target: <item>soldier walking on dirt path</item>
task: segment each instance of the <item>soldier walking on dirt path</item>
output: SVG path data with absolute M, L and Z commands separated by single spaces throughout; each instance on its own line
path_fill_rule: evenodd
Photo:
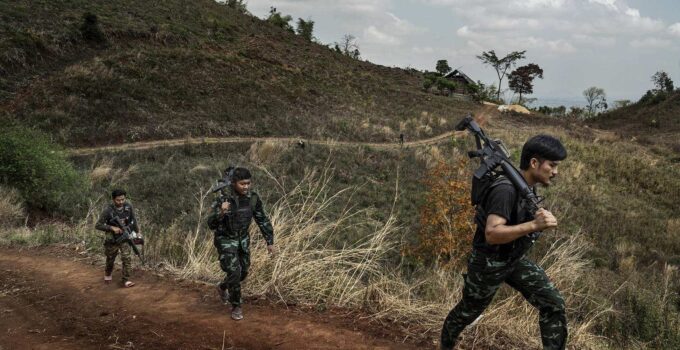
M 399 137 L 399 141 L 400 147 L 403 147 L 404 143 L 404 134 L 402 133 L 400 133 Z
M 478 205 L 475 220 L 477 227 L 473 241 L 473 249 L 468 261 L 468 270 L 464 280 L 462 299 L 447 316 L 442 328 L 440 345 L 442 349 L 453 349 L 459 335 L 463 329 L 477 319 L 491 302 L 496 292 L 503 282 L 520 292 L 539 312 L 539 323 L 543 349 L 558 350 L 565 350 L 568 333 L 564 299 L 541 267 L 526 258 L 526 254 L 533 244 L 536 237 L 534 233 L 557 227 L 557 221 L 551 212 L 542 208 L 537 211 L 534 217 L 530 214 L 524 201 L 512 183 L 505 176 L 500 176 L 490 186 Z M 531 138 L 523 146 L 520 163 L 521 174 L 532 189 L 537 184 L 548 186 L 556 175 L 559 162 L 567 157 L 567 152 L 561 142 L 555 138 L 547 135 L 539 135 Z
M 116 257 L 120 252 L 122 264 L 122 282 L 123 286 L 128 288 L 136 285 L 129 280 L 131 267 L 131 248 L 128 243 L 124 242 L 116 243 L 116 236 L 123 234 L 123 229 L 116 224 L 115 219 L 118 218 L 125 226 L 129 226 L 132 230 L 136 232 L 138 237 L 141 237 L 139 226 L 134 210 L 131 204 L 126 201 L 126 191 L 117 189 L 112 191 L 112 203 L 106 206 L 102 212 L 95 226 L 97 230 L 106 232 L 106 237 L 104 243 L 104 249 L 106 257 L 106 261 L 104 281 L 109 284 L 112 280 L 112 274 L 114 267 Z
M 241 292 L 241 283 L 247 277 L 250 264 L 250 243 L 249 228 L 253 218 L 257 224 L 266 242 L 269 255 L 275 255 L 273 228 L 269 219 L 266 215 L 260 197 L 251 189 L 252 181 L 252 175 L 248 169 L 237 167 L 232 172 L 230 186 L 226 188 L 223 194 L 213 203 L 212 212 L 208 219 L 208 226 L 215 232 L 214 243 L 219 255 L 220 268 L 226 273 L 225 278 L 217 287 L 222 303 L 232 305 L 231 319 L 238 320 L 243 319 Z

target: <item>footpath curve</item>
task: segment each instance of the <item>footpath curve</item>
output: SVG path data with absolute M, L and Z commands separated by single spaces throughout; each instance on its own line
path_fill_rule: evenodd
M 466 134 L 466 131 L 451 131 L 427 139 L 405 142 L 401 144 L 397 142 L 376 143 L 370 142 L 341 141 L 329 140 L 311 140 L 298 137 L 193 137 L 178 139 L 173 139 L 150 141 L 144 141 L 113 145 L 79 148 L 70 149 L 70 154 L 79 156 L 84 155 L 90 155 L 102 152 L 145 150 L 162 147 L 173 147 L 189 145 L 210 144 L 245 143 L 260 142 L 287 143 L 295 143 L 302 139 L 306 144 L 349 147 L 364 146 L 379 149 L 394 149 L 402 147 L 416 147 L 435 144 L 439 143 L 448 138 L 461 136 Z M 496 105 L 484 105 L 476 114 L 475 119 L 482 125 L 489 119 L 496 109 Z
M 461 132 L 452 131 L 428 139 L 406 142 L 402 145 L 398 143 L 379 143 L 346 141 L 324 140 L 311 140 L 298 137 L 203 137 L 136 142 L 123 144 L 92 147 L 71 149 L 70 152 L 73 155 L 90 155 L 102 152 L 145 150 L 163 147 L 173 147 L 189 145 L 212 144 L 244 143 L 261 142 L 286 143 L 295 143 L 302 139 L 308 145 L 316 145 L 339 146 L 347 147 L 354 146 L 365 146 L 380 149 L 393 149 L 401 147 L 410 147 L 434 144 L 438 143 L 448 138 L 465 133 Z

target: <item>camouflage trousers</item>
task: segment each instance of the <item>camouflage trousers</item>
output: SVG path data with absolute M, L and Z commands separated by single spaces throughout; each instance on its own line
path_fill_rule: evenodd
M 120 251 L 122 266 L 122 279 L 123 283 L 129 280 L 132 262 L 131 261 L 131 247 L 126 243 L 121 243 L 117 244 L 108 242 L 104 244 L 104 250 L 106 258 L 105 273 L 108 276 L 112 274 L 114 268 L 115 260 Z
M 241 282 L 245 280 L 248 274 L 250 263 L 250 252 L 249 248 L 250 242 L 250 238 L 248 234 L 244 234 L 241 238 L 229 238 L 222 236 L 215 236 L 214 244 L 217 249 L 219 256 L 220 267 L 227 274 L 220 284 L 220 288 L 225 289 L 229 291 L 229 302 L 234 306 L 238 306 L 242 303 L 241 296 Z
M 490 303 L 501 284 L 505 282 L 523 295 L 525 299 L 539 310 L 539 323 L 542 341 L 543 349 L 565 349 L 568 332 L 564 299 L 554 285 L 550 282 L 543 269 L 524 257 L 514 261 L 502 260 L 495 256 L 473 250 L 468 262 L 468 271 L 465 277 L 462 299 L 448 315 L 444 323 L 441 334 L 441 344 L 443 349 L 452 349 L 456 342 L 457 338 L 464 328 L 478 318 Z

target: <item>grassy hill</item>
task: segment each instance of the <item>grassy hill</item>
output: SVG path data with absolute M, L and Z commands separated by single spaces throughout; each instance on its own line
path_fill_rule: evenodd
M 670 93 L 659 93 L 655 95 L 644 96 L 637 102 L 628 106 L 604 113 L 588 123 L 596 127 L 611 130 L 629 138 L 635 137 L 641 144 L 664 146 L 670 149 L 675 159 L 680 159 L 680 142 L 677 137 L 680 133 L 680 89 Z
M 104 144 L 153 139 L 180 138 L 188 136 L 296 136 L 325 139 L 394 141 L 402 131 L 410 140 L 430 136 L 452 129 L 453 120 L 477 108 L 474 104 L 423 93 L 421 73 L 375 65 L 339 54 L 322 45 L 310 42 L 261 20 L 210 0 L 176 1 L 150 2 L 128 1 L 38 1 L 34 2 L 12 1 L 0 3 L 0 73 L 0 115 L 6 122 L 32 126 L 53 134 L 58 142 L 71 146 Z M 82 29 L 84 13 L 97 15 L 102 40 L 89 39 Z

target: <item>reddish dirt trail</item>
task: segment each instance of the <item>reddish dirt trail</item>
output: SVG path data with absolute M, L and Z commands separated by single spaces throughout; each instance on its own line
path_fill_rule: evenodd
M 329 312 L 324 313 L 304 312 L 294 308 L 288 309 L 264 301 L 250 300 L 244 306 L 245 320 L 237 322 L 229 319 L 226 306 L 221 305 L 212 286 L 190 282 L 176 282 L 147 271 L 135 271 L 135 281 L 139 285 L 128 289 L 103 284 L 101 266 L 55 249 L 32 249 L 0 248 L 0 349 L 55 349 L 60 350 L 83 349 L 423 349 L 423 344 L 418 345 L 386 340 L 397 337 L 396 333 L 371 325 Z

